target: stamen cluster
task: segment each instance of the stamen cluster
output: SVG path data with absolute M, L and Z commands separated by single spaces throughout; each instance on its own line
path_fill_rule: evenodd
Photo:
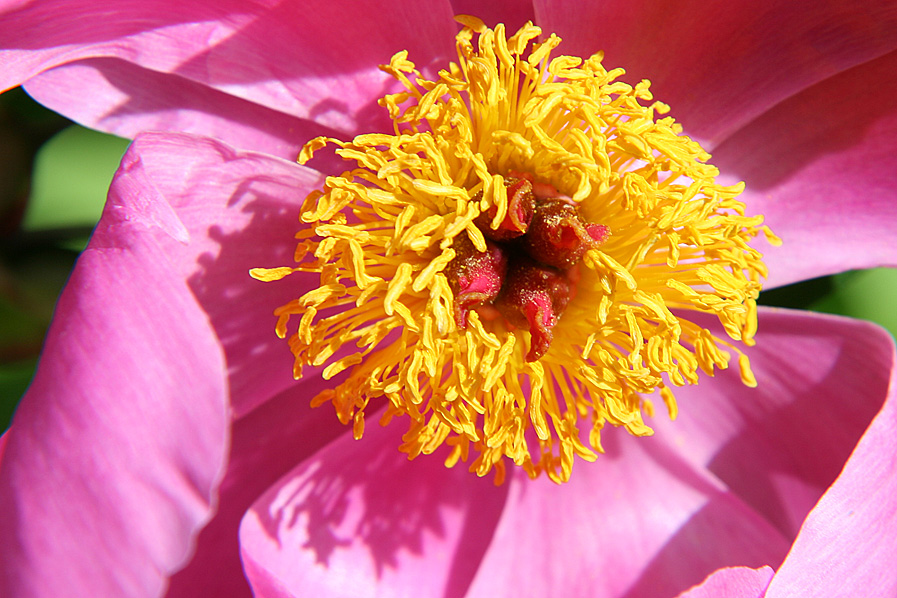
M 777 240 L 736 198 L 743 186 L 720 186 L 708 154 L 681 131 L 662 103 L 653 101 L 647 80 L 632 86 L 617 80 L 623 70 L 605 70 L 600 53 L 587 59 L 550 55 L 560 41 L 554 34 L 536 43 L 542 31 L 529 23 L 508 39 L 501 24 L 492 31 L 476 18 L 458 17 L 464 27 L 457 37 L 458 62 L 427 79 L 401 51 L 383 68 L 405 88 L 380 100 L 394 122 L 394 132 L 359 135 L 349 142 L 328 138 L 313 139 L 300 153 L 300 163 L 331 142 L 355 167 L 327 181 L 302 204 L 295 266 L 252 270 L 258 280 L 275 280 L 296 272 L 318 276 L 317 287 L 275 309 L 277 335 L 287 339 L 295 358 L 294 377 L 313 366 L 335 385 L 314 398 L 313 404 L 331 403 L 342 423 L 352 424 L 356 438 L 363 436 L 366 414 L 378 409 L 383 425 L 398 416 L 409 423 L 400 450 L 412 457 L 445 449 L 447 466 L 470 459 L 470 470 L 482 476 L 494 471 L 500 484 L 508 462 L 561 483 L 569 479 L 576 456 L 591 462 L 601 451 L 600 433 L 608 422 L 640 437 L 653 433 L 642 417 L 653 415 L 652 395 L 661 397 L 672 418 L 678 411 L 672 388 L 692 383 L 737 359 L 744 384 L 756 384 L 739 344 L 751 345 L 756 326 L 756 302 L 765 268 L 751 242 L 760 233 Z M 707 314 L 721 326 L 712 328 L 694 314 Z

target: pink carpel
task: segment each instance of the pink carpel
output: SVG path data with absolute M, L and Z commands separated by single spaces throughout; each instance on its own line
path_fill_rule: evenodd
M 479 251 L 464 233 L 454 240 L 453 247 L 457 255 L 446 267 L 445 272 L 454 296 L 455 319 L 459 327 L 464 328 L 467 324 L 467 315 L 470 309 L 494 300 L 500 292 L 507 268 L 507 256 L 501 245 L 486 240 L 487 251 L 483 252 Z

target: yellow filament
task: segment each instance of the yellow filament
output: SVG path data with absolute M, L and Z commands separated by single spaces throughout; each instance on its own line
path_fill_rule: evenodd
M 288 340 L 300 376 L 304 365 L 325 365 L 324 378 L 345 374 L 343 381 L 315 398 L 313 404 L 332 403 L 340 419 L 362 437 L 368 404 L 387 403 L 381 423 L 403 415 L 410 426 L 399 449 L 412 457 L 448 446 L 446 465 L 467 461 L 478 476 L 494 471 L 500 484 L 508 459 L 534 477 L 542 473 L 558 483 L 569 479 L 575 456 L 591 461 L 601 452 L 600 433 L 606 422 L 642 437 L 653 432 L 643 420 L 653 409 L 649 396 L 657 392 L 674 419 L 678 409 L 671 387 L 698 383 L 698 370 L 709 376 L 727 366 L 734 351 L 744 384 L 756 385 L 747 358 L 731 342 L 754 343 L 757 298 L 766 269 L 749 242 L 761 232 L 775 243 L 774 235 L 736 199 L 743 186 L 720 186 L 708 154 L 665 115 L 668 106 L 653 100 L 646 80 L 633 87 L 617 80 L 623 70 L 605 71 L 600 54 L 587 59 L 550 55 L 561 41 L 554 35 L 537 44 L 541 30 L 529 23 L 508 40 L 502 24 L 491 30 L 473 17 L 458 17 L 464 27 L 457 37 L 458 60 L 430 82 L 401 51 L 383 68 L 406 88 L 381 100 L 394 122 L 394 133 L 361 135 L 349 142 L 328 138 L 312 139 L 301 152 L 300 163 L 331 142 L 339 155 L 358 164 L 306 198 L 300 218 L 312 228 L 298 234 L 297 266 L 252 270 L 253 277 L 269 282 L 298 271 L 320 275 L 319 287 L 277 309 L 279 335 L 286 336 L 291 317 L 299 320 Z M 503 176 L 513 171 L 532 173 L 538 182 L 550 184 L 576 201 L 585 219 L 611 228 L 609 241 L 584 257 L 574 298 L 556 326 L 550 350 L 537 362 L 526 362 L 530 333 L 470 312 L 468 327 L 459 330 L 453 316 L 453 296 L 443 270 L 454 257 L 453 238 L 465 234 L 482 251 L 486 244 L 473 219 L 495 205 L 498 222 L 507 209 Z M 687 319 L 690 311 L 715 315 L 732 341 L 721 339 Z

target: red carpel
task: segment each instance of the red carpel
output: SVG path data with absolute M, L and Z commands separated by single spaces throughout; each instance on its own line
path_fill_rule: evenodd
M 551 185 L 535 181 L 531 173 L 511 172 L 505 181 L 508 197 L 508 213 L 496 229 L 491 228 L 498 210 L 494 206 L 479 216 L 474 222 L 487 240 L 486 252 L 479 251 L 464 232 L 457 236 L 452 244 L 457 256 L 446 266 L 445 273 L 455 298 L 455 318 L 459 327 L 466 328 L 469 311 L 475 308 L 485 322 L 502 316 L 509 327 L 529 330 L 531 339 L 526 361 L 538 361 L 548 350 L 553 338 L 553 330 L 575 292 L 575 282 L 579 277 L 578 265 L 587 251 L 598 247 L 606 241 L 611 232 L 607 226 L 586 221 L 580 215 L 578 205 Z

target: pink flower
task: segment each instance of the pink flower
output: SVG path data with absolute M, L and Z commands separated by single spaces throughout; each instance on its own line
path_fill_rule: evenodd
M 599 7 L 549 0 L 533 4 L 496 2 L 486 11 L 463 2 L 334 3 L 240 2 L 3 2 L 3 89 L 21 83 L 39 101 L 87 125 L 128 136 L 137 136 L 113 181 L 104 215 L 60 301 L 35 379 L 0 447 L 0 594 L 12 596 L 228 596 L 381 595 L 448 596 L 538 595 L 641 596 L 882 596 L 897 593 L 897 419 L 893 342 L 882 330 L 862 322 L 775 309 L 762 309 L 756 347 L 747 350 L 759 385 L 747 390 L 732 371 L 678 391 L 681 412 L 675 423 L 654 417 L 655 436 L 647 440 L 609 432 L 603 437 L 607 454 L 561 486 L 512 473 L 500 488 L 431 457 L 406 461 L 396 426 L 371 426 L 357 443 L 327 408 L 312 410 L 308 401 L 328 384 L 315 374 L 293 383 L 290 355 L 272 333 L 271 309 L 317 283 L 296 276 L 265 285 L 247 278 L 250 267 L 290 262 L 299 204 L 323 175 L 292 162 L 302 144 L 318 134 L 345 137 L 390 126 L 375 101 L 390 83 L 375 67 L 403 48 L 423 67 L 436 70 L 454 57 L 455 13 L 472 12 L 513 29 L 529 19 L 564 38 L 564 53 L 585 56 L 604 48 L 608 66 L 621 65 L 637 80 L 646 76 L 688 133 L 711 149 L 722 172 L 747 184 L 744 200 L 785 242 L 766 256 L 773 285 L 850 269 L 895 263 L 897 160 L 897 4 L 814 6 L 685 2 L 671 12 L 660 3 L 605 2 Z M 322 159 L 310 164 L 326 174 L 335 167 Z

